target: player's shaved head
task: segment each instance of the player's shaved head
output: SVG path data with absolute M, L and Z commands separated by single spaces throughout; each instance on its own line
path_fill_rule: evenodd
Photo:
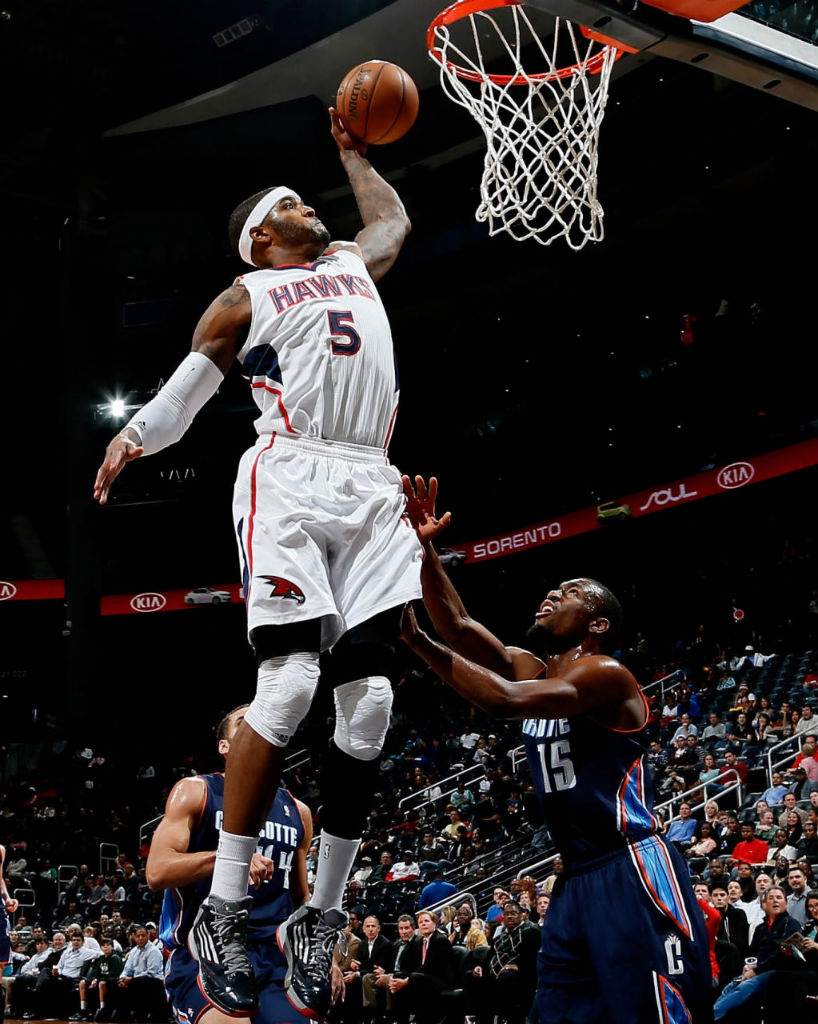
M 216 734 L 217 742 L 226 739 L 233 719 L 241 712 L 245 711 L 249 706 L 249 704 L 242 704 L 229 711 L 220 721 L 216 730 Z
M 609 588 L 597 581 L 589 578 L 581 578 L 576 581 L 581 584 L 582 588 L 588 599 L 588 608 L 594 613 L 607 619 L 610 625 L 603 641 L 606 646 L 610 646 L 617 637 L 621 628 L 623 617 L 623 612 L 621 604 L 618 599 Z

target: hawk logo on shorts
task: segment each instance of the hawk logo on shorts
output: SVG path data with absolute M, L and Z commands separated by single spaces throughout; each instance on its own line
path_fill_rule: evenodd
M 300 588 L 290 581 L 281 577 L 268 575 L 258 577 L 269 583 L 272 589 L 270 597 L 279 597 L 293 600 L 300 605 L 305 602 L 305 596 Z

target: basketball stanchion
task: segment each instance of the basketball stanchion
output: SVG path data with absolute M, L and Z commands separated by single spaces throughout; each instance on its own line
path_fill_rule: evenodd
M 517 240 L 533 239 L 546 246 L 561 237 L 575 251 L 604 237 L 602 208 L 597 197 L 598 142 L 614 63 L 628 48 L 595 35 L 557 16 L 547 42 L 534 27 L 524 5 L 516 0 L 459 0 L 436 16 L 427 33 L 428 54 L 439 64 L 441 84 L 448 97 L 471 113 L 483 132 L 487 143 L 476 220 L 487 223 L 492 236 L 503 230 Z M 532 71 L 523 66 L 533 60 L 538 66 Z

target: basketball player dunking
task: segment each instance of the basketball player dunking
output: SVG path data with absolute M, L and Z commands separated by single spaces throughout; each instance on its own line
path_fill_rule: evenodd
M 166 951 L 165 986 L 173 1015 L 179 1024 L 226 1024 L 228 1018 L 211 1003 L 198 987 L 198 966 L 187 948 L 188 935 L 201 902 L 208 895 L 223 808 L 224 775 L 220 773 L 184 778 L 174 786 L 167 800 L 164 816 L 153 837 L 146 867 L 147 879 L 152 889 L 165 889 L 159 935 Z M 277 926 L 308 898 L 306 854 L 312 839 L 312 820 L 309 809 L 280 787 L 260 833 L 250 869 L 248 951 L 259 982 L 260 1005 L 254 1024 L 284 1024 L 298 1017 L 283 993 L 286 962 L 273 939 Z M 246 712 L 246 704 L 228 713 L 217 728 L 218 751 L 227 761 L 234 735 Z
M 318 683 L 320 651 L 322 684 L 334 687 L 336 729 L 323 772 L 321 855 L 312 898 L 278 929 L 278 941 L 288 961 L 287 993 L 299 1013 L 321 1020 L 329 1008 L 331 952 L 347 921 L 340 904 L 373 796 L 392 703 L 391 679 L 402 605 L 420 595 L 421 544 L 403 516 L 405 504 L 400 475 L 387 461 L 386 448 L 394 423 L 398 394 L 389 323 L 374 284 L 393 264 L 410 227 L 399 197 L 363 157 L 363 146 L 346 133 L 333 108 L 332 132 L 365 225 L 353 243 L 330 243 L 326 227 L 292 189 L 281 186 L 253 196 L 233 211 L 230 236 L 241 257 L 254 268 L 214 300 L 197 326 L 191 351 L 163 388 L 110 443 L 96 479 L 94 495 L 104 504 L 113 481 L 128 462 L 177 441 L 237 358 L 259 408 L 258 441 L 241 459 L 234 494 L 234 514 L 251 638 L 258 664 L 257 693 L 236 733 L 225 775 L 224 819 L 210 892 L 190 933 L 191 948 L 199 963 L 201 984 L 209 1000 L 228 1014 L 244 1016 L 257 1008 L 257 985 L 245 947 L 248 872 L 260 829 L 278 789 L 285 748 L 309 709 Z
M 590 579 L 573 579 L 548 592 L 527 635 L 539 655 L 506 646 L 469 616 L 444 571 L 431 543 L 450 517 L 435 518 L 436 481 L 404 480 L 409 514 L 427 551 L 422 572 L 424 602 L 436 629 L 453 650 L 434 641 L 419 629 L 411 608 L 405 613 L 403 638 L 457 692 L 489 713 L 502 718 L 521 718 L 529 766 L 546 825 L 566 865 L 543 925 L 537 1004 L 539 1024 L 649 1024 L 678 1024 L 713 1020 L 708 936 L 681 857 L 659 836 L 659 823 L 653 813 L 652 787 L 645 760 L 647 704 L 633 675 L 606 653 L 622 619 L 620 603 L 607 588 Z

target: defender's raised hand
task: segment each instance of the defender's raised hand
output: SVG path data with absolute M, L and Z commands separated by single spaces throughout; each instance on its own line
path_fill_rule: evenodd
M 422 544 L 429 545 L 451 522 L 451 513 L 447 512 L 438 518 L 435 511 L 438 484 L 437 477 L 430 477 L 428 487 L 422 476 L 416 476 L 414 486 L 409 475 L 402 475 L 404 493 L 407 499 L 406 513 Z

